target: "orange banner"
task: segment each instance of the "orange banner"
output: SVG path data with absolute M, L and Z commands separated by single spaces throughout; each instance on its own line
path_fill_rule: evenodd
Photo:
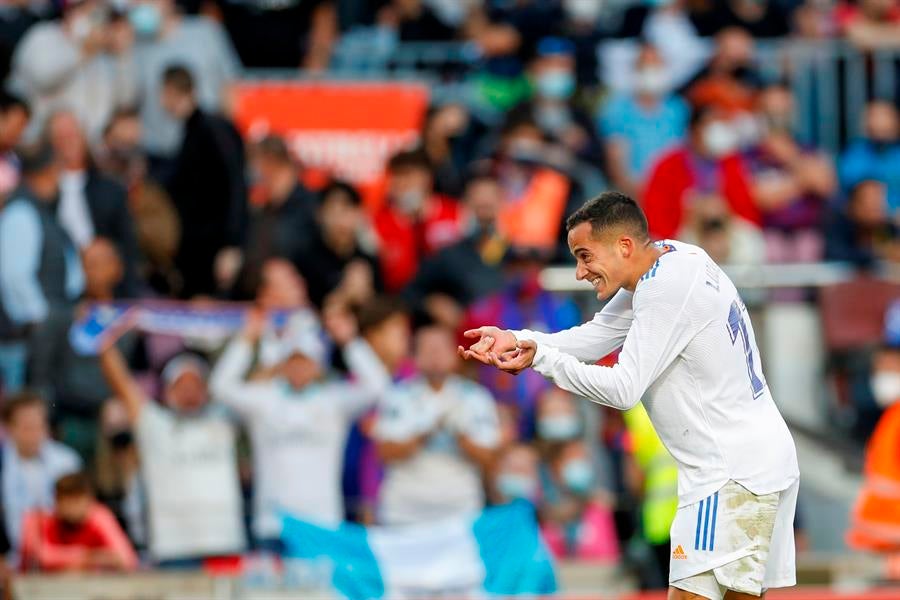
M 271 133 L 284 136 L 293 152 L 305 168 L 324 171 L 359 186 L 369 186 L 379 181 L 390 156 L 417 143 L 429 100 L 429 89 L 422 84 L 391 82 L 309 82 L 246 81 L 236 84 L 234 92 L 234 118 L 240 129 L 250 141 Z

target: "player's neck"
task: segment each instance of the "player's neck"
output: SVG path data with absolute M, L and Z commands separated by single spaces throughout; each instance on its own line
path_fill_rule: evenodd
M 639 247 L 635 252 L 633 259 L 635 267 L 631 277 L 625 287 L 629 291 L 634 292 L 637 284 L 641 277 L 648 272 L 663 253 L 664 255 L 664 251 L 650 241 L 645 246 Z

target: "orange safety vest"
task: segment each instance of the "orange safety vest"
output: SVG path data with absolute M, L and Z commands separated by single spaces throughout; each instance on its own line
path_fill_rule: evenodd
M 537 170 L 532 176 L 527 188 L 521 197 L 507 204 L 501 212 L 499 219 L 499 228 L 511 245 L 527 248 L 537 248 L 549 250 L 555 248 L 566 206 L 571 184 L 566 176 L 556 171 L 546 168 Z
M 882 415 L 872 436 L 867 445 L 864 470 L 864 481 L 860 494 L 852 511 L 847 539 L 848 544 L 856 549 L 883 552 L 900 550 L 900 403 L 893 405 Z

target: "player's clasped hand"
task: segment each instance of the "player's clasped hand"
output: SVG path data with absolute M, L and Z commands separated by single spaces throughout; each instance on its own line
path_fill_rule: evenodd
M 503 371 L 508 372 L 514 375 L 531 366 L 536 350 L 536 343 L 529 340 L 519 341 L 511 332 L 491 326 L 486 326 L 475 329 L 469 330 L 464 333 L 465 337 L 478 340 L 467 349 L 462 346 L 457 347 L 459 355 L 466 360 L 473 359 L 487 365 L 492 365 Z
M 537 350 L 537 344 L 531 340 L 522 340 L 517 343 L 516 349 L 502 354 L 498 354 L 492 351 L 489 355 L 492 364 L 500 370 L 517 376 L 522 371 L 531 367 Z

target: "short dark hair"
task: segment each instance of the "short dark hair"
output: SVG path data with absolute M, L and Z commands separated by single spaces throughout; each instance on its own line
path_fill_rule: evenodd
M 391 172 L 407 168 L 416 168 L 431 171 L 432 167 L 430 159 L 423 149 L 417 147 L 417 149 L 402 151 L 392 156 L 388 164 L 388 171 Z
M 255 144 L 255 151 L 258 155 L 273 159 L 282 163 L 293 164 L 294 160 L 285 141 L 281 136 L 273 135 L 267 135 Z
M 408 316 L 409 312 L 405 304 L 397 298 L 383 296 L 375 298 L 358 310 L 357 317 L 360 332 L 364 334 L 382 324 L 389 319 L 397 315 Z
M 5 399 L 0 410 L 0 416 L 5 424 L 10 424 L 19 411 L 26 408 L 35 406 L 46 408 L 45 402 L 37 393 L 25 390 Z
M 163 85 L 172 87 L 177 91 L 183 94 L 193 94 L 194 90 L 194 79 L 190 71 L 185 67 L 181 65 L 170 65 L 165 70 L 163 74 Z
M 60 477 L 56 482 L 54 487 L 56 499 L 94 495 L 90 479 L 84 472 L 76 472 Z
M 606 191 L 586 203 L 569 217 L 566 222 L 567 230 L 571 230 L 582 223 L 590 223 L 595 236 L 615 227 L 620 227 L 627 230 L 636 237 L 642 239 L 649 239 L 649 233 L 648 222 L 642 210 L 634 199 L 618 191 Z
M 339 180 L 334 180 L 319 192 L 318 198 L 319 202 L 319 206 L 322 206 L 333 193 L 338 192 L 345 194 L 352 205 L 359 207 L 362 203 L 362 199 L 358 191 L 353 186 L 346 182 Z
M 23 97 L 6 90 L 0 89 L 0 113 L 5 114 L 11 110 L 18 109 L 24 111 L 26 117 L 31 118 L 31 110 L 29 105 Z
M 126 107 L 117 110 L 110 116 L 104 127 L 102 134 L 104 138 L 108 137 L 117 124 L 124 120 L 139 119 L 141 115 L 136 107 Z

